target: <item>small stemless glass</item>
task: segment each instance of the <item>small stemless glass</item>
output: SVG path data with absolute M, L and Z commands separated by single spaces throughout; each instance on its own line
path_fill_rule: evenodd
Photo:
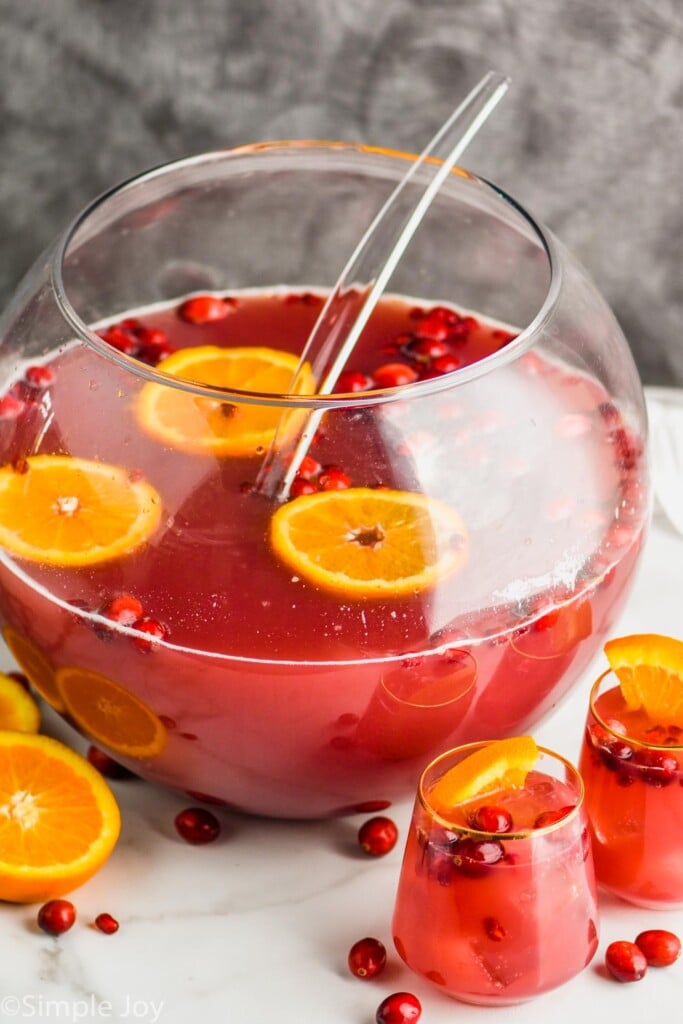
M 393 922 L 394 943 L 405 964 L 450 995 L 466 1003 L 511 1006 L 559 986 L 580 972 L 591 960 L 598 945 L 598 918 L 596 886 L 583 797 L 583 782 L 577 770 L 561 756 L 543 748 L 523 790 L 500 792 L 478 802 L 505 806 L 508 796 L 534 815 L 538 827 L 493 835 L 457 822 L 457 808 L 449 821 L 430 802 L 430 792 L 439 777 L 485 743 L 462 746 L 440 756 L 426 768 L 421 778 L 402 865 Z
M 643 711 L 629 712 L 625 707 L 616 675 L 608 669 L 598 679 L 592 688 L 579 765 L 584 780 L 597 879 L 600 886 L 627 901 L 643 907 L 669 909 L 683 905 L 683 730 L 675 725 L 652 722 Z

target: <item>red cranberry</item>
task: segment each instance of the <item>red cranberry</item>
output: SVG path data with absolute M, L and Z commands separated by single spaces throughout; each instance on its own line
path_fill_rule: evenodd
M 137 598 L 129 594 L 122 594 L 111 600 L 103 609 L 102 614 L 113 621 L 125 626 L 131 626 L 137 620 L 141 619 L 143 615 L 143 605 Z
M 647 961 L 648 965 L 658 967 L 669 966 L 677 960 L 681 952 L 681 941 L 674 933 L 660 929 L 642 931 L 635 939 L 635 943 L 644 955 Z
M 506 931 L 500 923 L 497 918 L 490 916 L 484 919 L 483 923 L 486 934 L 491 941 L 502 941 L 506 935 Z
M 427 361 L 442 357 L 448 354 L 448 347 L 443 340 L 435 337 L 411 337 L 402 347 L 403 353 L 420 361 Z
M 42 365 L 32 365 L 27 368 L 24 375 L 25 381 L 32 387 L 38 389 L 44 389 L 50 386 L 54 381 L 54 372 L 50 367 Z
M 70 901 L 63 899 L 55 899 L 47 902 L 39 909 L 37 917 L 38 926 L 46 933 L 55 936 L 63 934 L 72 927 L 76 919 L 76 909 Z
M 291 482 L 289 493 L 292 498 L 315 493 L 319 491 L 317 484 L 312 481 L 297 477 Z
M 322 468 L 321 464 L 310 455 L 305 455 L 298 467 L 297 472 L 297 476 L 305 480 L 310 480 L 315 477 L 321 472 Z
M 107 754 L 92 744 L 87 751 L 87 760 L 105 777 L 111 779 L 127 779 L 133 777 L 133 773 L 113 759 Z
M 105 934 L 110 935 L 115 933 L 119 928 L 119 922 L 109 913 L 104 912 L 97 915 L 94 923 L 96 928 Z
M 620 982 L 634 982 L 643 978 L 647 970 L 647 961 L 645 956 L 636 944 L 628 941 L 619 940 L 611 943 L 607 948 L 605 956 L 605 963 L 611 974 Z
M 132 624 L 132 628 L 145 636 L 135 637 L 131 638 L 131 642 L 143 653 L 150 653 L 153 649 L 155 642 L 164 639 L 167 635 L 167 631 L 165 627 L 155 620 L 148 617 L 144 617 L 135 620 Z
M 407 385 L 418 379 L 418 373 L 411 367 L 402 363 L 389 363 L 381 366 L 374 372 L 374 378 L 376 385 L 380 388 L 389 388 Z
M 438 341 L 444 341 L 451 332 L 453 324 L 448 322 L 445 316 L 443 316 L 438 308 L 433 310 L 426 316 L 420 320 L 416 328 L 416 332 L 421 336 Z
M 547 827 L 561 821 L 574 809 L 574 805 L 569 805 L 542 812 L 537 816 L 534 822 L 534 828 L 538 829 Z
M 120 326 L 114 326 L 101 332 L 97 332 L 102 339 L 112 347 L 124 354 L 131 356 L 137 356 L 139 348 L 139 343 L 136 337 L 128 330 L 124 329 Z
M 349 476 L 341 470 L 333 466 L 330 470 L 326 469 L 321 475 L 318 482 L 321 489 L 325 491 L 346 489 L 351 485 L 351 480 Z
M 203 808 L 192 807 L 184 809 L 175 816 L 175 827 L 180 836 L 187 842 L 193 845 L 204 845 L 215 841 L 219 836 L 221 829 L 220 823 L 213 813 Z
M 658 787 L 664 787 L 675 781 L 679 770 L 679 764 L 674 754 L 665 751 L 641 749 L 634 752 L 632 760 L 633 764 L 638 765 L 639 771 L 639 776 L 643 778 L 646 783 Z
M 431 369 L 435 371 L 439 374 L 443 374 L 451 372 L 459 368 L 461 361 L 458 357 L 452 354 L 446 354 L 435 359 L 431 364 Z
M 398 837 L 398 828 L 390 818 L 383 816 L 376 816 L 365 822 L 358 831 L 358 841 L 362 849 L 371 856 L 382 856 L 390 852 L 396 844 Z
M 505 852 L 502 843 L 497 840 L 476 840 L 467 836 L 459 842 L 453 856 L 454 863 L 462 873 L 475 877 L 485 874 L 489 868 L 497 863 L 503 858 Z
M 374 978 L 384 970 L 387 958 L 386 950 L 383 944 L 376 938 L 368 937 L 355 942 L 348 953 L 348 965 L 350 970 L 356 977 L 368 980 Z
M 8 394 L 0 397 L 0 419 L 9 420 L 15 420 L 21 415 L 25 408 L 25 402 L 17 397 Z
M 353 393 L 365 391 L 371 389 L 374 383 L 372 378 L 358 371 L 343 371 L 340 375 L 334 389 L 338 393 Z
M 504 808 L 496 807 L 492 805 L 484 805 L 477 808 L 472 817 L 472 823 L 473 827 L 480 831 L 491 833 L 504 833 L 512 831 L 513 823 L 512 817 L 508 811 Z
M 407 1024 L 418 1021 L 422 1012 L 422 1008 L 420 1002 L 413 994 L 405 992 L 397 992 L 386 997 L 379 1006 L 376 1012 L 376 1024 Z
M 200 295 L 187 300 L 178 307 L 178 314 L 182 320 L 195 324 L 203 324 L 223 320 L 235 304 L 218 297 L 209 295 Z

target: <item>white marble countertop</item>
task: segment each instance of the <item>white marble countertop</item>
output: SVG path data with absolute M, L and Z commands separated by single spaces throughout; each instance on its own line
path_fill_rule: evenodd
M 133 1021 L 184 1024 L 193 1020 L 238 1024 L 374 1024 L 376 1006 L 390 992 L 408 989 L 423 1003 L 422 1024 L 463 1021 L 575 1024 L 583 1017 L 622 1024 L 644 1024 L 651 1020 L 679 1022 L 683 1013 L 683 959 L 669 969 L 651 969 L 641 982 L 623 986 L 608 978 L 602 965 L 606 945 L 616 938 L 633 938 L 643 928 L 660 927 L 683 933 L 683 912 L 635 909 L 606 897 L 602 901 L 600 946 L 592 965 L 566 986 L 520 1007 L 485 1009 L 469 1007 L 449 999 L 409 972 L 392 949 L 390 922 L 401 857 L 401 842 L 387 857 L 373 859 L 361 854 L 355 838 L 363 816 L 316 823 L 291 823 L 232 816 L 217 809 L 224 831 L 214 845 L 189 847 L 174 833 L 173 816 L 191 801 L 141 781 L 112 782 L 122 810 L 123 830 L 118 846 L 100 874 L 71 896 L 79 915 L 76 925 L 58 940 L 45 935 L 35 926 L 36 907 L 0 905 L 0 1020 Z M 664 519 L 655 518 L 632 595 L 615 633 L 657 632 L 683 636 L 680 592 L 683 540 Z M 587 672 L 562 706 L 534 732 L 538 740 L 572 758 L 577 757 L 592 672 Z M 345 962 L 351 943 L 366 935 L 378 936 L 387 946 L 390 961 L 383 975 L 366 983 L 351 976 Z M 110 911 L 120 922 L 120 932 L 107 937 L 88 925 L 100 911 Z M 83 744 L 67 725 L 46 713 L 46 730 L 83 749 Z M 408 800 L 388 811 L 405 836 L 413 801 Z M 0 669 L 13 667 L 9 653 L 0 651 Z

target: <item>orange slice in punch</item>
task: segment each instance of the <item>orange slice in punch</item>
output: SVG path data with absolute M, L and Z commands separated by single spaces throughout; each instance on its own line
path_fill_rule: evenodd
M 143 387 L 137 402 L 137 418 L 146 432 L 168 446 L 190 452 L 220 456 L 259 456 L 272 440 L 285 408 L 274 404 L 250 404 L 225 402 L 192 394 L 170 385 L 151 383 Z M 263 347 L 238 347 L 200 346 L 178 350 L 163 361 L 161 369 L 170 376 L 222 389 L 277 395 L 288 394 L 299 360 L 295 354 Z M 314 392 L 314 379 L 310 371 L 303 370 L 297 393 L 308 394 Z M 301 411 L 290 415 L 292 425 Z
M 24 687 L 17 681 L 4 673 L 0 672 L 0 730 L 10 730 L 27 733 L 34 733 L 38 731 L 40 724 L 40 712 L 37 704 Z
M 120 817 L 116 801 L 102 776 L 83 757 L 49 737 L 11 732 L 0 732 L 0 900 L 19 902 L 43 901 L 70 892 L 88 880 L 104 863 L 112 851 L 119 835 Z
M 22 672 L 26 675 L 34 689 L 54 708 L 59 711 L 64 711 L 64 706 L 56 687 L 55 676 L 55 671 L 48 659 L 34 643 L 22 634 L 10 627 L 6 627 L 3 633 L 4 640 Z
M 123 468 L 95 461 L 60 455 L 38 455 L 27 458 L 24 472 L 15 471 L 11 466 L 0 467 L 0 545 L 18 557 L 58 566 L 73 567 L 94 565 L 129 554 L 149 538 L 159 524 L 162 503 L 157 492 L 145 481 L 132 481 Z
M 448 770 L 435 784 L 428 793 L 429 802 L 437 809 L 446 811 L 481 794 L 497 790 L 520 788 L 524 785 L 527 774 L 535 765 L 539 752 L 534 739 L 528 735 L 494 741 L 478 749 Z
M 652 720 L 660 724 L 675 724 L 683 728 L 683 641 L 655 634 L 642 634 L 617 638 L 607 642 L 603 648 L 612 669 L 617 676 L 626 705 L 631 710 L 643 709 Z
M 440 501 L 412 492 L 363 488 L 351 488 L 338 491 L 325 491 L 299 497 L 277 509 L 271 520 L 271 541 L 274 551 L 290 568 L 313 584 L 352 597 L 380 597 L 414 593 L 433 586 L 438 580 L 460 568 L 466 559 L 467 537 L 465 526 L 456 512 Z
M 95 741 L 122 755 L 134 758 L 148 758 L 157 756 L 164 748 L 167 736 L 165 727 L 156 714 L 139 698 L 114 681 L 103 675 L 76 667 L 65 667 L 58 670 L 56 678 L 57 687 L 66 710 L 81 729 Z

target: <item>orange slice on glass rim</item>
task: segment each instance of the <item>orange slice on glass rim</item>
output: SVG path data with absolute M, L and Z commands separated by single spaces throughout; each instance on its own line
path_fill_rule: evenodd
M 36 733 L 40 726 L 40 713 L 37 703 L 20 683 L 7 674 L 0 672 L 0 731 L 9 730 L 27 733 Z
M 514 789 L 523 787 L 527 775 L 534 767 L 540 752 L 532 736 L 521 736 L 494 741 L 476 750 L 451 768 L 436 782 L 427 795 L 430 802 L 436 809 L 445 812 L 482 794 L 498 790 Z
M 271 543 L 276 554 L 296 573 L 322 588 L 357 598 L 401 595 L 422 591 L 461 567 L 467 556 L 467 533 L 463 522 L 456 512 L 440 501 L 417 493 L 388 489 L 351 488 L 300 496 L 278 508 L 271 519 Z
M 61 455 L 37 455 L 27 458 L 24 471 L 20 472 L 8 465 L 0 467 L 0 545 L 17 557 L 54 565 L 68 567 L 89 566 L 127 555 L 145 542 L 158 526 L 161 513 L 161 501 L 156 491 L 144 480 L 132 481 L 123 468 L 96 461 Z
M 59 742 L 46 736 L 0 731 L 0 900 L 19 902 L 43 901 L 70 892 L 88 880 L 104 863 L 112 851 L 119 835 L 120 817 L 116 801 L 101 774 L 82 757 Z
M 629 710 L 643 709 L 652 720 L 660 724 L 675 724 L 683 727 L 683 641 L 657 634 L 637 634 L 609 640 L 605 645 L 604 649 L 611 668 L 617 676 L 624 700 Z
M 55 671 L 48 659 L 34 643 L 22 634 L 10 627 L 6 627 L 3 631 L 3 637 L 7 646 L 14 657 L 21 670 L 26 676 L 34 689 L 54 708 L 59 711 L 64 710 L 64 706 L 56 687 L 55 676 Z
M 139 396 L 136 409 L 139 422 L 146 432 L 168 446 L 190 452 L 220 456 L 260 456 L 270 443 L 285 410 L 276 404 L 238 404 L 195 395 L 170 385 L 150 383 L 144 386 Z M 171 376 L 216 388 L 276 395 L 288 394 L 300 360 L 295 354 L 264 347 L 240 347 L 200 346 L 178 350 L 164 360 L 160 370 Z M 298 394 L 311 394 L 314 390 L 314 379 L 309 370 L 304 370 L 299 380 Z M 288 422 L 293 425 L 300 412 L 291 413 Z
M 57 671 L 56 684 L 66 710 L 78 726 L 95 741 L 122 755 L 133 758 L 148 758 L 157 756 L 164 748 L 167 737 L 166 728 L 156 714 L 138 697 L 108 677 L 86 669 L 75 667 L 63 667 Z

